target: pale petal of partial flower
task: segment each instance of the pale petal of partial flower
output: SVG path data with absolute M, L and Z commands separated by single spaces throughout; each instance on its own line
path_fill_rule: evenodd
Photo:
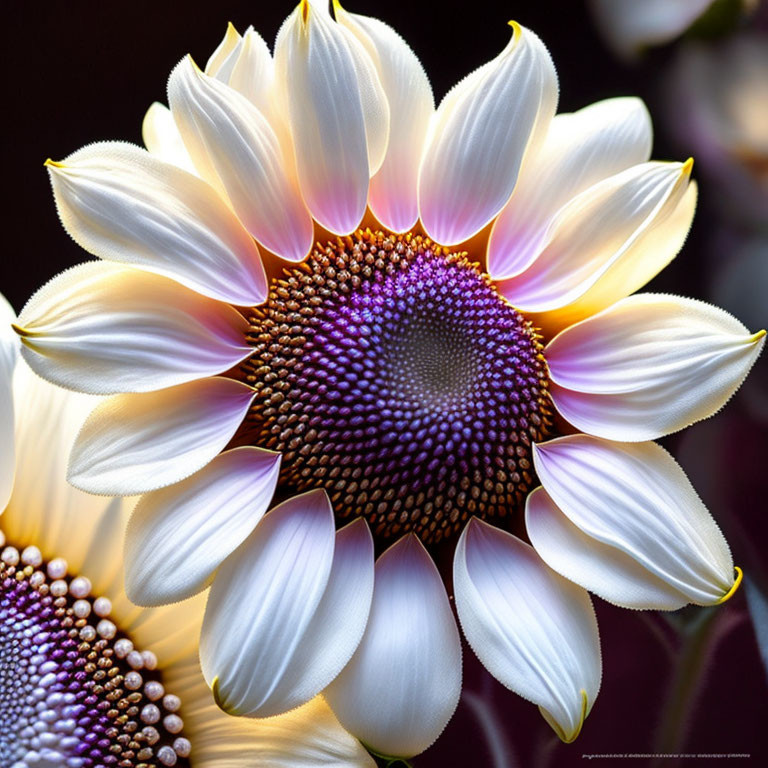
M 245 33 L 239 55 L 234 65 L 228 84 L 247 98 L 259 109 L 262 114 L 268 116 L 272 108 L 271 94 L 274 81 L 274 64 L 267 45 L 261 36 L 251 26 Z
M 371 536 L 364 523 L 349 526 L 335 535 L 332 509 L 325 491 L 313 491 L 288 500 L 271 511 L 242 545 L 219 569 L 211 589 L 201 639 L 201 665 L 222 709 L 232 714 L 266 717 L 287 711 L 313 698 L 332 679 L 351 656 L 361 636 L 370 605 L 373 553 Z M 338 537 L 338 552 L 333 551 Z
M 94 496 L 75 489 L 66 481 L 66 468 L 72 444 L 78 431 L 99 398 L 71 392 L 52 385 L 37 376 L 23 360 L 18 360 L 13 379 L 13 398 L 15 410 L 15 433 L 16 473 L 10 502 L 0 521 L 0 526 L 11 541 L 38 545 L 45 558 L 65 557 L 74 572 L 92 560 L 89 554 L 101 550 L 110 561 L 102 564 L 104 569 L 90 576 L 96 588 L 102 588 L 119 569 L 124 518 L 115 521 L 120 526 L 115 539 L 112 535 L 116 516 L 120 516 L 120 503 L 113 504 L 112 499 Z
M 0 293 L 0 434 L 3 438 L 0 444 L 0 515 L 4 509 L 11 495 L 15 470 L 15 453 L 13 436 L 14 426 L 13 376 L 18 357 L 19 341 L 10 325 L 16 320 L 16 314 L 4 296 Z
M 574 113 L 558 114 L 551 123 L 545 141 L 535 154 L 526 158 L 513 194 L 493 225 L 488 246 L 489 273 L 495 279 L 507 278 L 521 273 L 534 261 L 544 244 L 549 224 L 562 206 L 594 184 L 625 169 L 648 160 L 651 151 L 652 127 L 648 111 L 641 99 L 627 97 L 609 99 L 592 104 Z
M 229 21 L 224 37 L 207 61 L 205 68 L 205 73 L 226 83 L 229 79 L 240 52 L 243 39 L 231 22 Z
M 246 416 L 255 394 L 252 388 L 243 383 L 223 377 L 212 377 L 153 392 L 117 395 L 100 404 L 88 418 L 76 441 L 70 461 L 68 479 L 75 486 L 91 493 L 114 495 L 133 495 L 148 492 L 177 482 L 199 470 L 224 449 Z
M 180 483 L 143 496 L 136 506 L 125 535 L 126 591 L 130 599 L 138 605 L 153 606 L 176 602 L 190 597 L 208 586 L 217 568 L 251 533 L 266 511 L 272 498 L 279 474 L 280 454 L 246 446 L 223 452 L 201 470 Z
M 188 150 L 202 176 L 229 201 L 246 229 L 265 247 L 279 256 L 292 261 L 301 261 L 312 247 L 314 234 L 312 218 L 293 179 L 286 172 L 286 162 L 277 137 L 267 121 L 253 104 L 238 92 L 201 72 L 190 58 L 186 56 L 174 70 L 169 79 L 168 92 L 172 113 Z
M 149 108 L 142 123 L 142 137 L 147 150 L 153 155 L 163 161 L 177 166 L 191 173 L 196 173 L 196 169 L 184 145 L 170 111 L 166 106 L 158 102 L 154 102 Z
M 25 305 L 15 327 L 23 343 L 22 354 L 31 367 L 44 378 L 63 387 L 96 394 L 152 391 L 221 373 L 246 358 L 252 350 L 245 341 L 248 324 L 241 314 L 228 305 L 200 295 L 164 277 L 106 262 L 87 262 L 61 273 L 37 291 Z
M 287 19 L 279 31 L 275 47 L 275 90 L 282 102 L 294 141 L 299 182 L 303 196 L 313 216 L 323 227 L 337 234 L 348 234 L 357 228 L 366 210 L 369 175 L 368 146 L 364 105 L 361 98 L 356 59 L 351 51 L 347 38 L 325 10 L 304 0 Z
M 537 705 L 545 718 L 563 741 L 570 742 L 576 738 L 598 694 L 601 678 L 601 661 L 597 623 L 588 593 L 549 569 L 532 547 L 506 532 L 472 517 L 460 538 L 454 558 L 454 588 L 457 612 L 466 638 L 483 664 L 502 684 Z
M 169 277 L 204 295 L 237 305 L 260 304 L 267 296 L 266 278 L 257 247 L 232 212 L 213 189 L 201 179 L 175 166 L 158 159 L 135 145 L 117 142 L 103 142 L 89 145 L 72 154 L 61 163 L 47 163 L 61 223 L 79 245 L 100 258 L 123 263 Z
M 441 577 L 427 552 L 415 536 L 409 535 L 399 540 L 382 555 L 376 563 L 373 601 L 366 631 L 355 655 L 324 694 L 342 724 L 366 744 L 381 754 L 406 757 L 420 753 L 436 740 L 456 709 L 461 689 L 461 650 L 458 632 Z
M 691 602 L 704 606 L 719 603 L 734 589 L 735 579 L 732 557 L 725 538 L 679 466 L 665 450 L 653 443 L 617 443 L 585 435 L 571 435 L 534 446 L 535 469 L 547 494 L 567 521 L 555 518 L 555 509 L 538 496 L 528 515 L 529 534 L 535 547 L 553 568 L 607 600 L 625 607 L 672 610 Z
M 558 96 L 557 76 L 548 52 L 538 37 L 529 30 L 512 22 L 513 35 L 508 45 L 497 58 L 471 73 L 448 93 L 439 106 L 427 141 L 419 177 L 419 207 L 422 223 L 428 235 L 439 243 L 452 244 L 466 240 L 485 226 L 498 214 L 513 192 L 524 155 L 543 140 L 556 109 Z
M 176 663 L 164 671 L 167 688 L 177 694 L 184 702 L 183 715 L 186 729 L 194 735 L 194 759 L 196 768 L 242 768 L 246 766 L 264 766 L 275 768 L 375 768 L 375 762 L 362 745 L 342 727 L 321 695 L 289 713 L 267 719 L 232 718 L 217 707 L 200 671 L 195 653 L 182 663 Z
M 638 53 L 646 46 L 663 44 L 672 40 L 681 34 L 713 4 L 715 0 L 644 0 L 640 3 L 635 0 L 590 0 L 596 21 L 607 40 L 617 52 L 625 56 L 630 56 Z
M 574 314 L 591 314 L 638 289 L 669 262 L 683 243 L 666 229 L 667 243 L 652 239 L 654 230 L 673 218 L 677 209 L 689 210 L 687 194 L 692 161 L 686 163 L 652 162 L 639 164 L 595 184 L 562 207 L 548 228 L 543 248 L 531 266 L 515 278 L 500 282 L 499 289 L 506 298 L 521 311 L 539 313 L 565 309 Z M 688 230 L 693 211 L 690 207 L 690 217 L 683 224 L 683 239 Z
M 404 232 L 412 228 L 418 218 L 417 182 L 419 165 L 426 135 L 434 109 L 434 99 L 428 78 L 419 60 L 403 38 L 387 24 L 375 18 L 349 13 L 335 2 L 335 15 L 338 22 L 348 28 L 362 44 L 375 64 L 390 110 L 389 139 L 383 165 L 370 181 L 369 206 L 376 217 L 384 226 L 396 232 Z
M 764 345 L 765 330 L 754 334 L 727 312 L 704 302 L 669 295 L 640 294 L 621 300 L 601 313 L 563 331 L 546 347 L 545 354 L 554 386 L 551 391 L 553 402 L 563 416 L 581 431 L 614 440 L 637 441 L 654 439 L 686 427 L 717 412 L 741 385 Z

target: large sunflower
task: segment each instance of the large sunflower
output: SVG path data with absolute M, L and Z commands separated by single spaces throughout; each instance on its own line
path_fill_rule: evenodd
M 651 124 L 638 99 L 613 99 L 556 117 L 557 82 L 552 60 L 536 35 L 514 23 L 508 47 L 453 88 L 435 110 L 429 82 L 413 51 L 380 20 L 303 1 L 281 26 L 272 56 L 253 28 L 241 37 L 231 26 L 203 72 L 187 57 L 170 74 L 167 108 L 153 104 L 144 122 L 146 150 L 125 143 L 96 143 L 48 165 L 61 221 L 76 241 L 101 259 L 63 272 L 32 297 L 16 324 L 28 363 L 42 376 L 64 387 L 114 396 L 97 407 L 80 432 L 68 472 L 73 485 L 93 493 L 142 495 L 126 533 L 127 592 L 138 604 L 155 605 L 190 598 L 212 583 L 201 640 L 202 669 L 222 709 L 260 718 L 291 710 L 322 692 L 341 722 L 375 751 L 402 756 L 421 752 L 438 736 L 456 708 L 461 686 L 460 639 L 446 589 L 431 556 L 454 551 L 452 587 L 458 616 L 468 642 L 494 677 L 536 704 L 562 740 L 574 740 L 598 693 L 601 671 L 597 625 L 586 588 L 621 606 L 666 609 L 722 602 L 739 581 L 725 540 L 673 458 L 651 441 L 717 412 L 743 380 L 764 342 L 723 310 L 674 295 L 633 294 L 673 259 L 687 235 L 697 199 L 689 162 L 650 162 Z

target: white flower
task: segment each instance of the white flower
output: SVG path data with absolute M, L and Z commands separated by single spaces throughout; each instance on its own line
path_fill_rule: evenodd
M 689 229 L 697 200 L 690 163 L 650 161 L 651 121 L 641 101 L 622 97 L 556 116 L 557 81 L 550 55 L 533 32 L 512 23 L 510 42 L 497 57 L 464 79 L 434 108 L 429 82 L 412 50 L 382 21 L 303 1 L 281 26 L 272 58 L 256 32 L 230 29 L 203 73 L 186 57 L 169 78 L 170 112 L 154 104 L 144 122 L 147 151 L 121 143 L 93 144 L 48 167 L 66 231 L 102 261 L 88 262 L 57 276 L 28 302 L 17 324 L 27 362 L 41 375 L 65 387 L 114 396 L 97 406 L 81 430 L 68 471 L 73 484 L 90 492 L 142 496 L 127 529 L 127 593 L 141 605 L 159 605 L 189 598 L 212 585 L 201 640 L 202 670 L 220 705 L 232 713 L 267 718 L 324 694 L 341 723 L 377 752 L 409 757 L 437 739 L 456 707 L 461 689 L 461 643 L 448 595 L 430 553 L 454 547 L 453 589 L 459 621 L 472 648 L 495 677 L 536 704 L 563 741 L 575 739 L 599 691 L 601 667 L 597 627 L 586 587 L 622 605 L 652 609 L 721 602 L 734 591 L 737 577 L 727 544 L 677 465 L 650 441 L 715 414 L 738 387 L 762 348 L 763 340 L 724 311 L 681 297 L 634 293 L 676 257 Z M 528 544 L 509 532 L 521 520 L 527 499 Z
M 18 342 L 5 332 L 15 315 L 0 294 L 3 329 L 0 339 L 0 386 L 3 411 L 0 474 L 4 480 L 0 532 L 0 661 L 3 671 L 0 705 L 4 714 L 0 726 L 0 763 L 18 768 L 46 765 L 74 768 L 100 763 L 108 755 L 135 762 L 203 768 L 266 766 L 374 766 L 362 745 L 343 729 L 321 696 L 292 712 L 260 724 L 228 716 L 218 708 L 200 670 L 197 643 L 204 612 L 204 595 L 177 605 L 154 609 L 138 608 L 127 600 L 123 587 L 123 539 L 131 505 L 122 499 L 91 496 L 65 483 L 66 466 L 72 441 L 96 398 L 60 390 L 37 377 L 17 355 Z

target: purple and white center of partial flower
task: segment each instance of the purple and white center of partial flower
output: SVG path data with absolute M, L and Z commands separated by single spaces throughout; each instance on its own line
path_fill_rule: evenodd
M 552 433 L 547 368 L 536 329 L 497 292 L 490 279 L 463 253 L 454 253 L 418 235 L 399 236 L 361 231 L 314 251 L 307 260 L 273 282 L 267 303 L 252 312 L 250 340 L 256 350 L 243 369 L 244 377 L 259 392 L 241 439 L 282 452 L 281 487 L 295 492 L 324 486 L 340 518 L 363 514 L 379 539 L 388 539 L 412 530 L 427 544 L 456 534 L 471 514 L 503 524 L 519 509 L 534 482 L 530 445 Z
M 28 547 L 21 552 L 13 546 L 5 546 L 0 557 L 0 765 L 10 768 L 96 768 L 100 766 L 159 768 L 163 766 L 188 766 L 191 744 L 183 735 L 184 723 L 179 714 L 181 700 L 165 690 L 154 653 L 138 649 L 110 618 L 111 604 L 107 598 L 90 596 L 91 583 L 82 576 L 71 577 L 66 561 L 57 558 L 45 563 L 38 548 Z

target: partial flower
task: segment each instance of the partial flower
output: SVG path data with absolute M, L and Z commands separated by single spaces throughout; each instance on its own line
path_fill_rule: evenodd
M 438 546 L 455 547 L 453 589 L 460 626 L 477 656 L 499 681 L 534 702 L 563 741 L 576 738 L 597 696 L 602 675 L 598 631 L 587 588 L 626 606 L 647 607 L 720 603 L 738 584 L 726 545 L 680 471 L 649 441 L 715 414 L 737 389 L 762 348 L 764 333 L 752 333 L 725 312 L 693 300 L 634 293 L 676 257 L 691 225 L 697 197 L 691 162 L 651 161 L 651 117 L 637 98 L 610 99 L 570 114 L 556 114 L 558 83 L 551 57 L 535 33 L 512 22 L 508 46 L 434 105 L 428 80 L 412 49 L 383 21 L 303 1 L 281 26 L 272 58 L 258 34 L 230 29 L 202 72 L 184 58 L 169 81 L 170 112 L 153 105 L 144 125 L 149 150 L 104 143 L 48 166 L 64 226 L 102 261 L 68 270 L 32 296 L 16 324 L 24 357 L 41 375 L 70 388 L 111 395 L 86 420 L 71 455 L 70 479 L 95 494 L 142 495 L 126 531 L 126 586 L 133 601 L 154 606 L 190 598 L 211 585 L 201 644 L 202 671 L 220 707 L 237 715 L 268 718 L 324 696 L 341 723 L 375 752 L 407 758 L 429 747 L 450 720 L 461 691 L 461 646 L 448 592 L 431 556 Z M 586 510 L 568 479 L 583 465 L 589 495 Z M 530 545 L 515 535 L 527 501 Z M 259 257 L 276 276 L 261 295 Z M 255 297 L 244 302 L 241 275 L 251 276 Z M 364 214 L 379 224 L 359 230 Z
M 3 445 L 15 446 L 15 459 L 2 455 L 2 472 L 13 479 L 13 489 L 0 521 L 0 662 L 4 679 L 0 695 L 0 763 L 17 768 L 46 765 L 74 768 L 113 764 L 236 768 L 240 766 L 374 766 L 363 746 L 341 727 L 326 703 L 319 697 L 290 713 L 261 724 L 230 718 L 217 707 L 199 667 L 197 640 L 203 618 L 204 596 L 160 609 L 139 608 L 128 601 L 123 588 L 123 540 L 131 506 L 126 500 L 88 495 L 65 483 L 66 464 L 72 441 L 95 398 L 58 389 L 36 376 L 17 355 L 17 342 L 5 334 L 0 341 L 0 385 L 10 396 L 2 401 L 15 411 L 15 424 L 3 424 Z M 1 295 L 0 302 L 10 319 L 14 315 Z

